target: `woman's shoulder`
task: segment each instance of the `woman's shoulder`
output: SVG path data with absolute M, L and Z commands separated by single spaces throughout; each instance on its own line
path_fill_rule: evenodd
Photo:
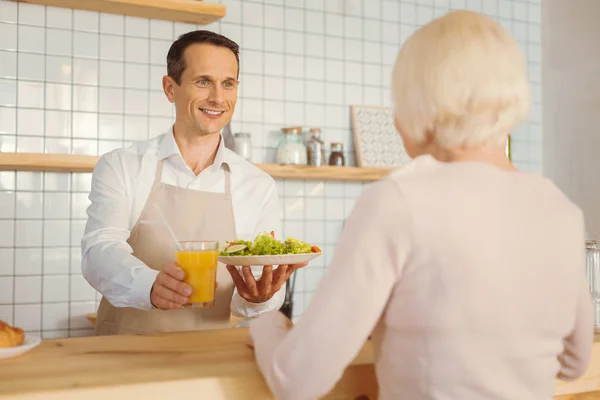
M 381 181 L 382 186 L 394 187 L 408 197 L 424 195 L 430 197 L 446 196 L 450 193 L 463 193 L 464 195 L 475 196 L 482 193 L 510 193 L 515 196 L 524 196 L 545 203 L 550 203 L 558 209 L 571 211 L 578 215 L 581 211 L 579 207 L 551 180 L 539 173 L 506 171 L 489 164 L 478 162 L 460 162 L 452 163 L 442 162 L 429 155 L 424 155 L 415 158 L 405 165 L 394 170 Z
M 413 159 L 408 163 L 395 169 L 383 179 L 386 181 L 390 181 L 397 184 L 402 183 L 406 184 L 412 181 L 417 182 L 422 182 L 429 177 L 433 177 L 439 174 L 443 169 L 442 163 L 437 160 L 433 157 L 429 155 L 423 155 Z

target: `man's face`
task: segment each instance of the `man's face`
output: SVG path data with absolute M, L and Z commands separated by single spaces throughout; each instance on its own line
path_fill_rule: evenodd
M 188 47 L 184 52 L 185 66 L 179 86 L 172 78 L 167 76 L 163 78 L 163 88 L 170 102 L 175 104 L 177 121 L 182 123 L 189 129 L 203 135 L 218 133 L 231 120 L 237 99 L 238 80 L 237 82 L 238 66 L 234 53 L 229 49 L 208 44 L 195 44 Z

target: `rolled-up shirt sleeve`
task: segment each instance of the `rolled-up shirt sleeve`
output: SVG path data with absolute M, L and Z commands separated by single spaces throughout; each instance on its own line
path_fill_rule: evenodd
M 275 182 L 273 180 L 266 195 L 264 206 L 260 212 L 260 216 L 254 230 L 254 235 L 265 232 L 274 231 L 278 239 L 283 239 L 282 226 L 278 194 Z M 272 298 L 265 302 L 261 303 L 251 303 L 242 298 L 236 290 L 233 297 L 231 305 L 231 311 L 234 316 L 245 318 L 252 318 L 266 312 L 280 309 L 284 302 L 285 298 L 286 288 L 284 284 L 279 291 L 274 294 Z M 252 271 L 256 279 L 260 278 L 262 272 Z
M 82 251 L 82 272 L 85 279 L 115 307 L 131 307 L 143 310 L 151 310 L 150 291 L 158 272 L 150 268 L 132 254 L 132 249 L 127 242 L 130 235 L 129 225 L 131 208 L 127 193 L 127 187 L 120 160 L 115 153 L 108 153 L 99 160 L 93 172 L 91 191 L 89 197 L 91 203 L 87 210 L 88 219 L 81 243 Z

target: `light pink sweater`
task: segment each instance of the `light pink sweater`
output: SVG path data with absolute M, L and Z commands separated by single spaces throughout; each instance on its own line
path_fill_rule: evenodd
M 329 392 L 371 333 L 376 354 L 376 369 L 381 399 L 537 400 L 552 398 L 556 376 L 570 380 L 581 375 L 588 365 L 593 337 L 591 302 L 585 276 L 584 224 L 581 212 L 551 182 L 536 174 L 502 171 L 490 165 L 474 162 L 442 163 L 425 155 L 365 190 L 348 220 L 332 263 L 305 313 L 290 332 L 285 328 L 284 317 L 276 312 L 264 314 L 250 325 L 259 367 L 276 397 L 283 399 L 315 399 Z

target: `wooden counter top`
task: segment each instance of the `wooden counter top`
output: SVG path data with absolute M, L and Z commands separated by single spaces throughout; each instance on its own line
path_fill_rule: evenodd
M 41 345 L 20 357 L 0 361 L 0 399 L 82 399 L 131 398 L 135 395 L 143 395 L 144 400 L 170 398 L 169 393 L 177 393 L 177 398 L 189 398 L 188 394 L 198 398 L 215 400 L 226 399 L 271 399 L 270 393 L 255 363 L 253 351 L 245 344 L 248 334 L 247 327 L 222 330 L 147 335 L 139 336 L 131 335 L 44 340 Z M 363 394 L 374 400 L 377 391 L 373 369 L 371 346 L 367 345 L 348 370 L 329 398 L 352 399 L 347 393 Z
M 248 333 L 246 327 L 216 331 L 208 331 L 132 336 L 128 335 L 118 336 L 44 340 L 40 346 L 17 358 L 0 361 L 0 399 L 61 399 L 121 399 L 141 395 L 145 400 L 171 398 L 174 392 L 179 399 L 191 396 L 213 400 L 228 399 L 271 399 L 271 395 L 255 364 L 253 351 L 245 345 Z M 368 342 L 326 399 L 359 399 L 376 399 L 377 388 L 372 362 L 373 358 L 371 346 Z M 593 362 L 585 377 L 578 381 L 570 383 L 558 382 L 556 391 L 559 400 L 600 400 L 600 344 L 598 337 L 594 347 Z M 599 391 L 594 393 L 574 393 Z

